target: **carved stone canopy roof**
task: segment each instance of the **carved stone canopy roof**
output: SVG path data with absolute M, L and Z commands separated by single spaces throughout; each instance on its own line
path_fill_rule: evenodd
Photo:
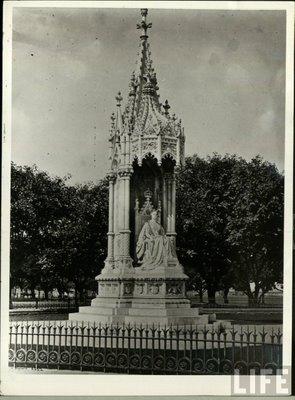
M 137 26 L 141 31 L 137 63 L 135 71 L 132 73 L 129 86 L 129 91 L 127 103 L 123 111 L 121 103 L 123 99 L 120 91 L 116 97 L 117 105 L 117 112 L 112 114 L 111 119 L 110 140 L 110 149 L 111 169 L 115 172 L 118 168 L 130 167 L 135 159 L 140 166 L 143 159 L 148 156 L 155 157 L 159 165 L 161 165 L 163 158 L 168 157 L 174 160 L 177 166 L 182 165 L 184 158 L 184 131 L 181 124 L 181 120 L 174 115 L 170 115 L 169 111 L 170 107 L 167 100 L 161 105 L 159 98 L 157 80 L 151 57 L 150 45 L 148 41 L 147 29 L 151 28 L 152 24 L 146 22 L 147 13 L 147 9 L 141 9 L 142 20 Z

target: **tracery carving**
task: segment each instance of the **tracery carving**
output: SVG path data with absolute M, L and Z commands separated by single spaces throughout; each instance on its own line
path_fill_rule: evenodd
M 133 284 L 131 283 L 125 283 L 124 286 L 124 294 L 127 295 L 131 295 L 133 291 Z
M 159 294 L 160 292 L 161 286 L 162 288 L 162 283 L 151 283 L 149 284 L 148 285 L 148 293 L 155 295 Z
M 183 290 L 183 284 L 181 283 L 176 282 L 174 283 L 167 283 L 166 286 L 166 293 L 169 295 L 181 295 Z

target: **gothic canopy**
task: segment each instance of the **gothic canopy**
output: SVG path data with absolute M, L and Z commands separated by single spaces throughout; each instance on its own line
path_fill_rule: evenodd
M 170 115 L 169 111 L 170 107 L 167 100 L 162 105 L 159 98 L 156 73 L 153 67 L 151 56 L 150 46 L 148 39 L 147 30 L 153 25 L 146 22 L 148 9 L 141 9 L 141 21 L 136 28 L 141 30 L 138 58 L 135 71 L 131 75 L 128 98 L 125 108 L 122 111 L 122 94 L 119 92 L 116 98 L 117 104 L 117 112 L 112 114 L 111 118 L 110 139 L 110 155 L 112 172 L 116 172 L 119 169 L 128 167 L 131 168 L 134 161 L 137 160 L 139 167 L 145 157 L 151 157 L 157 160 L 158 165 L 162 164 L 163 159 L 168 158 L 174 160 L 176 166 L 182 165 L 184 158 L 184 131 L 181 125 L 181 120 L 174 115 Z

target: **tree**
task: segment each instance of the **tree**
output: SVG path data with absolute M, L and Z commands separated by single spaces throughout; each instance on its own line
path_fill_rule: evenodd
M 44 172 L 40 172 L 36 167 L 19 167 L 12 163 L 11 216 L 11 286 L 19 286 L 24 289 L 29 288 L 34 297 L 34 289 L 43 289 L 47 298 L 49 290 L 57 288 L 61 295 L 69 290 L 69 286 L 73 283 L 77 292 L 82 293 L 88 288 L 94 288 L 95 282 L 94 278 L 99 272 L 103 265 L 104 258 L 106 257 L 108 194 L 107 183 L 104 179 L 97 185 L 92 184 L 71 186 L 66 184 L 67 179 L 53 178 Z
M 58 288 L 60 292 L 65 291 L 71 281 L 74 285 L 76 293 L 80 296 L 88 289 L 96 290 L 94 277 L 99 273 L 103 266 L 104 259 L 106 258 L 107 236 L 108 190 L 106 181 L 102 180 L 98 185 L 78 185 L 74 187 L 69 187 L 68 191 L 72 200 L 70 216 L 59 220 L 54 232 L 55 244 L 49 251 L 48 256 L 58 272 L 64 279 L 60 281 Z
M 189 279 L 188 280 L 186 284 L 186 290 L 192 290 L 197 292 L 199 297 L 199 300 L 202 304 L 203 300 L 203 296 L 206 290 L 206 283 L 196 268 L 189 268 L 187 265 L 185 271 Z
M 195 270 L 205 282 L 208 293 L 209 303 L 215 303 L 215 295 L 216 291 L 223 289 L 222 282 L 228 282 L 230 277 L 229 270 L 231 266 L 229 258 L 230 254 L 230 246 L 226 239 L 226 228 L 228 217 L 228 213 L 231 207 L 231 199 L 228 193 L 229 178 L 235 165 L 240 161 L 236 156 L 220 156 L 216 154 L 206 159 L 195 156 L 187 158 L 184 169 L 178 176 L 177 187 L 177 241 L 179 258 L 187 270 Z
M 30 288 L 33 297 L 35 288 L 44 290 L 46 298 L 52 288 L 57 288 L 61 297 L 73 283 L 77 293 L 82 293 L 88 288 L 95 288 L 94 278 L 99 272 L 103 265 L 104 258 L 106 257 L 108 193 L 106 181 L 102 180 L 98 185 L 89 184 L 72 186 L 67 185 L 67 178 L 53 178 L 44 172 L 40 172 L 36 167 L 19 167 L 12 163 L 11 218 L 11 286 L 19 286 L 24 289 Z
M 271 290 L 276 282 L 282 282 L 283 242 L 283 177 L 275 166 L 257 157 L 249 162 L 241 158 L 227 155 L 223 157 L 216 154 L 206 159 L 195 156 L 187 158 L 184 169 L 179 175 L 177 183 L 177 241 L 179 257 L 191 279 L 197 276 L 204 280 L 208 294 L 209 303 L 214 303 L 216 290 L 223 290 L 225 303 L 230 288 L 233 287 L 244 292 L 249 297 L 249 303 L 257 304 L 262 301 L 264 294 Z
M 282 282 L 283 274 L 283 222 L 284 200 L 284 178 L 278 171 L 275 165 L 263 160 L 258 156 L 248 163 L 244 160 L 236 165 L 230 182 L 233 205 L 229 217 L 227 228 L 228 242 L 231 247 L 231 261 L 235 288 L 242 291 L 248 296 L 249 304 L 256 305 L 261 303 L 265 294 L 274 287 L 276 283 Z
M 41 277 L 45 275 L 42 271 L 44 254 L 51 244 L 51 238 L 50 231 L 55 220 L 63 214 L 66 206 L 62 200 L 62 193 L 65 186 L 65 180 L 57 177 L 51 178 L 47 173 L 38 171 L 36 166 L 30 167 L 20 167 L 12 163 L 11 176 L 11 286 L 19 286 L 24 289 L 30 289 L 33 297 L 35 289 L 41 286 Z

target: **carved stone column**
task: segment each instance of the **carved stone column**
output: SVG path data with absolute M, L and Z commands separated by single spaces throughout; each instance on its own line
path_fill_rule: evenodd
M 117 205 L 118 209 L 118 229 L 120 233 L 124 228 L 125 210 L 125 195 L 124 176 L 122 175 L 122 171 L 121 171 L 117 174 L 119 175 L 118 184 L 118 195 L 117 199 L 118 203 Z
M 117 175 L 117 178 L 114 184 L 114 259 L 116 260 L 119 253 L 118 248 L 119 224 L 119 211 L 120 211 L 118 206 L 119 200 L 119 180 Z
M 171 180 L 171 232 L 172 234 L 176 234 L 175 226 L 176 212 L 176 181 L 174 173 Z
M 167 220 L 167 187 L 166 174 L 163 175 L 163 179 L 162 186 L 163 184 L 162 197 L 162 208 L 163 222 L 163 226 L 166 232 L 167 232 L 168 225 Z
M 170 180 L 170 176 L 168 175 L 166 179 L 167 185 L 167 226 L 167 234 L 169 234 L 171 230 L 171 218 L 170 220 L 171 212 L 171 189 Z
M 108 231 L 107 236 L 108 234 L 108 252 L 107 259 L 109 264 L 113 264 L 114 260 L 114 234 L 115 236 L 114 229 L 114 184 L 115 176 L 111 173 L 108 178 L 109 178 L 109 210 Z
M 105 261 L 105 265 L 103 271 L 101 272 L 105 273 L 114 268 L 115 257 L 114 256 L 114 241 L 115 237 L 114 216 L 114 207 L 115 203 L 114 192 L 114 188 L 115 174 L 111 173 L 108 175 L 109 185 L 109 198 L 108 221 L 108 231 L 107 236 L 108 238 L 107 257 Z
M 130 230 L 130 221 L 129 223 L 130 217 L 130 173 L 126 172 L 124 178 L 124 202 L 125 213 L 124 214 L 124 230 Z
M 175 250 L 176 248 L 176 231 L 175 227 L 176 213 L 176 185 L 175 174 L 171 175 L 170 183 L 171 193 L 171 206 L 170 225 L 170 230 L 169 234 L 170 238 Z
M 172 226 L 171 224 L 172 220 L 171 215 L 172 217 L 172 177 L 171 173 L 165 173 L 164 178 L 165 198 L 166 196 L 164 208 L 165 210 L 167 224 L 166 229 L 167 236 L 168 235 L 172 232 Z
M 121 213 L 120 217 L 120 251 L 119 262 L 122 267 L 132 268 L 132 259 L 130 256 L 130 201 L 130 179 L 132 172 L 132 168 L 125 168 L 119 171 L 120 181 L 120 186 L 121 196 L 118 197 L 121 199 L 120 206 L 119 204 Z

